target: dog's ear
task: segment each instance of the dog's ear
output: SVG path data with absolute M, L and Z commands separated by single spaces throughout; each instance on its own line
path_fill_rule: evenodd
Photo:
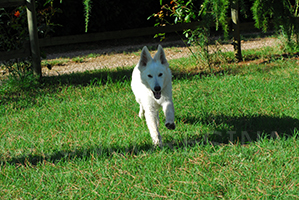
M 159 45 L 158 48 L 158 50 L 154 57 L 155 62 L 156 61 L 160 61 L 162 65 L 164 65 L 168 66 L 168 63 L 163 49 L 161 45 Z
M 142 50 L 140 59 L 139 64 L 139 66 L 144 67 L 145 67 L 150 60 L 152 60 L 151 54 L 150 54 L 148 49 L 145 45 Z

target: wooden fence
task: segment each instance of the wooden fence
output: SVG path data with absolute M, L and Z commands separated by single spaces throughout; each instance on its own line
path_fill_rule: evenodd
M 77 35 L 63 36 L 59 37 L 49 38 L 40 39 L 39 42 L 41 47 L 61 45 L 68 44 L 72 44 L 92 42 L 99 41 L 115 39 L 120 39 L 137 37 L 144 36 L 154 35 L 158 33 L 169 33 L 177 31 L 181 31 L 187 29 L 191 29 L 197 27 L 202 23 L 198 22 L 192 22 L 194 23 L 184 24 L 178 24 L 169 26 L 153 27 L 141 28 L 125 30 L 94 33 L 85 34 Z

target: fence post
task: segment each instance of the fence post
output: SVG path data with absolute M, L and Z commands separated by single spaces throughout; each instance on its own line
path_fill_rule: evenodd
M 41 66 L 40 53 L 38 39 L 37 27 L 37 23 L 35 7 L 35 0 L 26 0 L 27 14 L 28 26 L 30 43 L 32 60 L 33 72 L 40 77 L 41 77 Z
M 238 0 L 233 0 L 231 4 L 231 12 L 232 20 L 233 38 L 233 42 L 235 58 L 237 62 L 243 61 L 242 60 L 241 46 L 240 39 L 240 26 L 238 14 L 239 11 Z

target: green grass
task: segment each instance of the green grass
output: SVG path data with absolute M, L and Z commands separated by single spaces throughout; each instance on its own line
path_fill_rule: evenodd
M 231 199 L 298 199 L 299 173 L 298 141 L 299 113 L 299 70 L 297 56 L 277 57 L 258 64 L 252 63 L 243 65 L 227 64 L 220 73 L 210 74 L 192 73 L 192 59 L 186 58 L 170 61 L 173 71 L 173 95 L 176 112 L 176 130 L 170 131 L 164 127 L 162 113 L 160 130 L 165 146 L 161 148 L 154 148 L 144 120 L 140 120 L 137 115 L 139 107 L 135 100 L 130 88 L 130 76 L 132 68 L 109 69 L 91 72 L 44 78 L 43 84 L 21 90 L 15 89 L 0 91 L 0 196 L 4 199 L 122 199 L 214 199 L 218 198 Z M 261 52 L 260 57 L 265 58 L 266 54 Z M 260 54 L 256 51 L 248 54 Z

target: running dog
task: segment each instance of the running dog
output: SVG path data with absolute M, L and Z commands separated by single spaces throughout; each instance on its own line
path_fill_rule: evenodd
M 155 146 L 157 145 L 162 146 L 162 139 L 158 129 L 159 123 L 159 108 L 162 107 L 166 119 L 165 121 L 165 125 L 168 129 L 173 130 L 175 129 L 174 116 L 174 107 L 172 99 L 172 75 L 163 49 L 161 45 L 159 45 L 158 50 L 153 59 L 147 47 L 143 47 L 140 58 L 139 62 L 134 69 L 132 74 L 132 78 L 131 87 L 136 99 L 140 106 L 139 116 L 141 119 L 145 117 L 148 128 L 154 144 Z

